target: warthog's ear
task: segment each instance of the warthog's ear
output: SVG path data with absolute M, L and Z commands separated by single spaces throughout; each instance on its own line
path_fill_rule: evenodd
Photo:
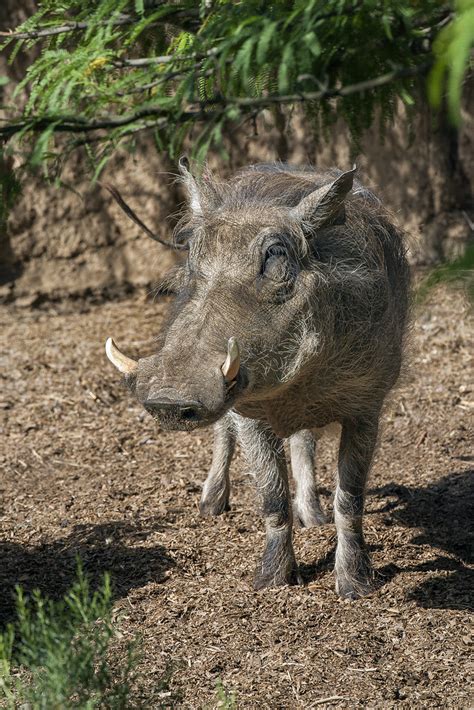
M 334 224 L 339 224 L 343 223 L 345 218 L 344 201 L 347 195 L 352 188 L 354 175 L 357 167 L 354 165 L 353 169 L 341 174 L 336 180 L 329 184 L 315 190 L 300 201 L 300 203 L 290 210 L 290 216 L 294 219 L 299 221 L 307 225 L 313 230 Z
M 202 216 L 202 208 L 200 195 L 197 183 L 190 171 L 190 167 L 189 162 L 186 156 L 182 156 L 178 162 L 179 170 L 183 178 L 183 182 L 188 195 L 189 206 L 194 215 L 198 216 Z

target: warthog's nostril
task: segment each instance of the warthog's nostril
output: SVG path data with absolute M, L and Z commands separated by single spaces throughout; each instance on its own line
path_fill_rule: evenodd
M 188 406 L 180 409 L 180 415 L 182 419 L 189 421 L 197 421 L 200 417 L 200 412 L 202 412 L 201 408 L 194 406 Z

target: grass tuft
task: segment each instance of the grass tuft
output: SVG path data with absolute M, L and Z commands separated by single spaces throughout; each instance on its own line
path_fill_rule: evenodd
M 235 693 L 232 691 L 227 691 L 223 685 L 221 680 L 218 680 L 216 687 L 216 707 L 223 710 L 237 710 L 237 703 Z
M 7 708 L 25 707 L 34 710 L 55 710 L 108 708 L 112 710 L 137 707 L 135 699 L 131 698 L 131 687 L 137 662 L 134 643 L 127 643 L 124 662 L 122 652 L 120 660 L 114 659 L 114 643 L 120 636 L 112 623 L 112 593 L 109 575 L 105 574 L 100 588 L 92 592 L 86 575 L 78 561 L 77 579 L 63 598 L 57 601 L 46 598 L 37 590 L 28 598 L 20 587 L 16 588 L 17 621 L 0 634 L 0 703 Z

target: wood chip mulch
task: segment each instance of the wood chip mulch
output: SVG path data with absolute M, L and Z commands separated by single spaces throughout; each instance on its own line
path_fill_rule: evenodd
M 28 590 L 38 587 L 54 598 L 64 593 L 74 576 L 76 555 L 80 555 L 95 582 L 106 569 L 114 576 L 116 623 L 124 638 L 141 637 L 140 696 L 144 707 L 219 708 L 217 683 L 235 694 L 237 708 L 467 708 L 473 705 L 472 665 L 473 549 L 473 426 L 472 319 L 461 293 L 440 289 L 416 311 L 406 371 L 385 412 L 381 442 L 371 476 L 364 525 L 378 579 L 374 594 L 353 604 L 336 598 L 332 569 L 335 540 L 334 526 L 295 531 L 295 548 L 306 584 L 302 587 L 253 592 L 251 576 L 265 537 L 251 480 L 239 454 L 233 464 L 232 511 L 216 519 L 201 519 L 198 512 L 200 489 L 210 463 L 210 432 L 163 433 L 129 396 L 103 354 L 104 339 L 111 334 L 131 356 L 150 352 L 167 304 L 147 302 L 140 296 L 98 306 L 82 303 L 31 310 L 4 307 L 0 314 L 0 624 L 13 619 L 12 592 L 18 583 Z M 326 510 L 331 508 L 337 442 L 324 438 L 319 445 L 317 473 Z

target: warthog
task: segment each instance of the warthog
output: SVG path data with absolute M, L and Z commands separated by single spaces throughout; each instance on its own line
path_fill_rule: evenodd
M 409 296 L 409 275 L 402 235 L 390 220 L 379 200 L 356 180 L 352 171 L 300 169 L 280 164 L 251 166 L 224 183 L 206 175 L 198 181 L 191 174 L 186 160 L 179 161 L 190 209 L 177 228 L 176 243 L 188 247 L 188 258 L 175 274 L 177 297 L 156 354 L 136 361 L 122 354 L 110 338 L 106 348 L 110 359 L 126 377 L 126 382 L 149 413 L 158 419 L 163 428 L 188 430 L 213 424 L 229 413 L 254 476 L 262 500 L 267 542 L 255 578 L 255 589 L 300 582 L 292 541 L 293 520 L 283 439 L 303 430 L 321 428 L 334 421 L 342 425 L 334 508 L 337 539 L 335 566 L 336 588 L 340 596 L 353 599 L 371 590 L 371 567 L 364 541 L 362 522 L 365 486 L 375 447 L 382 403 L 399 375 Z M 319 503 L 315 497 L 309 502 L 317 519 Z

